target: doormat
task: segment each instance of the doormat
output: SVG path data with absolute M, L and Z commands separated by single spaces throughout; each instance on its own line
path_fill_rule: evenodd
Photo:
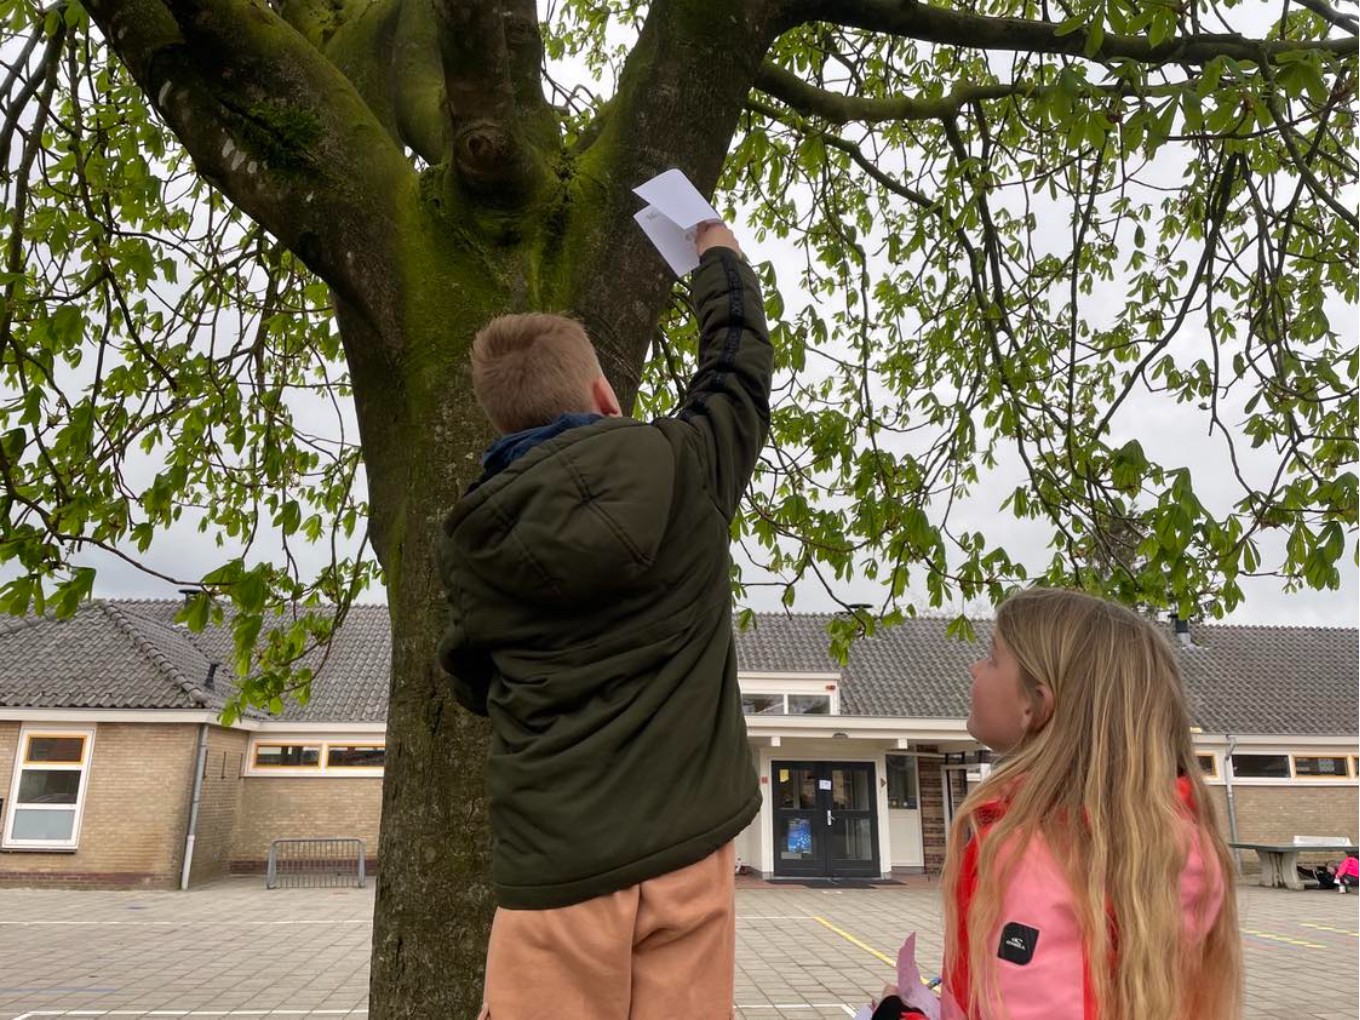
M 798 886 L 814 889 L 867 889 L 886 886 L 899 886 L 904 883 L 894 879 L 879 880 L 846 878 L 842 879 L 803 879 L 781 878 L 776 877 L 770 879 L 771 884 Z

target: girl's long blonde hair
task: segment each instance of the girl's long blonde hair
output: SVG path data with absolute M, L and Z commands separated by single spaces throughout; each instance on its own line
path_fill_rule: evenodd
M 1028 736 L 961 805 L 952 825 L 943 883 L 947 930 L 958 931 L 956 894 L 962 858 L 979 806 L 1003 796 L 1009 806 L 979 845 L 977 894 L 972 897 L 967 918 L 970 1017 L 992 1017 L 986 1004 L 996 1004 L 993 939 L 1002 919 L 1000 890 L 1020 854 L 1003 850 L 1041 834 L 1068 879 L 1081 921 L 1099 1020 L 1165 1017 L 1186 1020 L 1234 1020 L 1240 1014 L 1241 960 L 1231 861 L 1191 743 L 1191 725 L 1175 653 L 1158 627 L 1125 608 L 1080 592 L 1033 588 L 1011 598 L 998 609 L 996 633 L 1017 659 L 1030 696 L 1041 683 L 1053 692 L 1053 710 L 1047 725 Z M 1223 885 L 1222 907 L 1215 918 L 1188 919 L 1180 899 L 1181 878 L 1194 837 L 1210 877 Z M 1176 785 L 1180 774 L 1190 781 L 1195 811 L 1189 827 Z

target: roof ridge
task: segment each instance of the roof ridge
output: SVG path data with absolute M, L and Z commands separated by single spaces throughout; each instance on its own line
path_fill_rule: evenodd
M 157 646 L 138 631 L 128 618 L 130 613 L 110 600 L 97 600 L 96 604 L 131 641 L 134 645 L 155 667 L 201 707 L 209 707 L 206 691 L 185 677 L 181 672 Z M 202 651 L 189 643 L 199 655 L 203 655 Z

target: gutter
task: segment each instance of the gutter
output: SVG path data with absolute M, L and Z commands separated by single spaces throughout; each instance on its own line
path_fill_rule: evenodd
M 1223 779 L 1226 795 L 1230 843 L 1239 843 L 1233 786 L 1233 769 L 1232 756 L 1238 740 L 1232 735 L 1225 733 L 1226 749 L 1224 757 Z M 1236 872 L 1240 876 L 1242 872 L 1240 849 L 1232 848 L 1232 854 Z
M 191 869 L 196 840 L 196 830 L 206 764 L 208 733 L 208 723 L 201 723 L 199 729 L 197 752 L 195 758 L 196 766 L 195 770 L 190 811 L 179 887 L 181 891 L 188 889 Z

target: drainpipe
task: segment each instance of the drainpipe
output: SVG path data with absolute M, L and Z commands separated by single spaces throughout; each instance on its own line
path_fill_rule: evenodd
M 191 866 L 196 840 L 196 829 L 206 763 L 209 724 L 201 723 L 199 731 L 192 796 L 180 883 L 180 890 L 187 890 L 189 883 Z
M 1236 743 L 1235 738 L 1230 734 L 1225 734 L 1226 747 L 1223 774 L 1226 796 L 1230 842 L 1235 843 L 1239 841 L 1233 787 L 1233 769 L 1232 758 Z M 1232 847 L 1232 852 L 1235 868 L 1239 876 L 1242 872 L 1240 850 Z

